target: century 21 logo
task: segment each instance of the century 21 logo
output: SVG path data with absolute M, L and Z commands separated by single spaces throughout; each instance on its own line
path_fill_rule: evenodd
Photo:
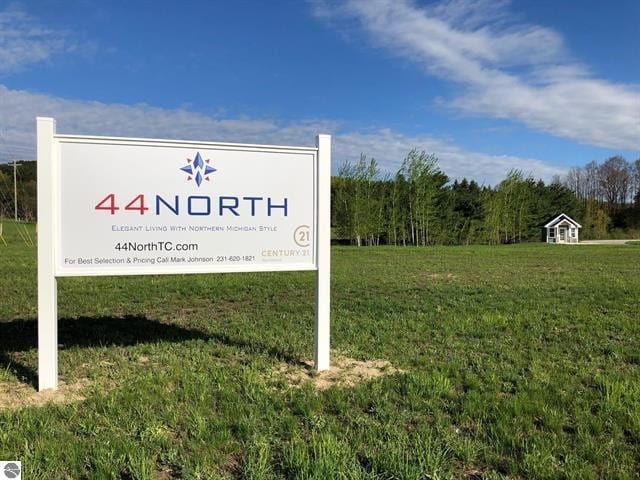
M 107 211 L 113 216 L 120 212 L 136 212 L 143 216 L 148 212 L 157 216 L 166 215 L 212 216 L 213 215 L 256 216 L 258 212 L 266 213 L 267 217 L 277 213 L 288 217 L 288 198 L 284 197 L 280 200 L 275 200 L 270 197 L 256 196 L 233 196 L 185 195 L 162 196 L 158 194 L 146 195 L 142 193 L 137 195 L 121 208 L 115 193 L 109 193 L 93 207 L 98 211 Z M 193 160 L 187 159 L 188 165 L 178 169 L 188 174 L 187 181 L 194 181 L 199 188 L 203 180 L 210 181 L 209 175 L 217 171 L 217 169 L 209 165 L 210 159 L 204 160 L 198 152 Z M 150 197 L 153 211 L 147 202 Z

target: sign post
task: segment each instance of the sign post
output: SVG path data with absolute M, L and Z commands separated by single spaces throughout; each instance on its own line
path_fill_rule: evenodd
M 318 135 L 316 139 L 316 145 L 318 149 L 318 194 L 319 200 L 318 205 L 317 252 L 317 282 L 315 340 L 315 354 L 314 359 L 316 371 L 328 370 L 330 366 L 330 241 L 331 237 L 330 222 L 330 211 L 331 139 L 329 135 Z
M 37 118 L 37 180 L 38 236 L 37 256 L 38 264 L 38 385 L 39 391 L 58 388 L 58 330 L 57 307 L 57 282 L 55 272 L 55 220 L 56 202 L 58 195 L 56 189 L 57 151 L 54 145 L 54 139 L 56 132 L 56 124 L 54 119 L 48 118 Z
M 52 118 L 38 118 L 38 316 L 39 390 L 57 388 L 57 277 L 315 270 L 317 278 L 315 336 L 315 367 L 319 372 L 330 367 L 330 188 L 331 140 L 329 135 L 318 135 L 315 148 L 67 135 L 58 135 Z

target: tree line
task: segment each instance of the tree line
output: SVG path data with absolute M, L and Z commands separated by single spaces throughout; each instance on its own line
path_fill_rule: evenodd
M 540 240 L 541 226 L 552 217 L 564 212 L 582 224 L 581 239 L 640 236 L 640 159 L 630 162 L 620 156 L 614 156 L 600 163 L 593 161 L 584 166 L 570 169 L 564 178 L 555 177 L 548 184 L 518 170 L 511 170 L 496 186 L 479 185 L 475 180 L 452 180 L 440 169 L 436 155 L 413 149 L 407 155 L 395 174 L 383 173 L 375 160 L 362 155 L 358 161 L 344 163 L 332 180 L 332 228 L 334 241 L 361 246 L 386 244 L 419 246 L 482 243 L 511 243 Z M 18 218 L 29 221 L 36 220 L 36 162 L 20 162 L 17 171 Z M 13 164 L 0 164 L 0 218 L 12 218 L 14 211 Z
M 37 192 L 36 183 L 36 161 L 21 161 L 17 163 L 16 173 L 17 183 L 15 190 L 17 194 L 18 218 L 27 221 L 34 221 L 36 217 Z M 14 192 L 14 168 L 12 163 L 10 164 L 0 164 L 0 218 L 13 218 L 15 201 Z
M 465 179 L 451 181 L 438 165 L 437 156 L 413 149 L 406 157 L 395 175 L 383 174 L 375 160 L 362 155 L 357 162 L 346 162 L 332 180 L 332 222 L 335 238 L 342 242 L 360 246 L 385 244 L 418 246 L 481 243 L 511 243 L 540 240 L 542 224 L 559 213 L 566 213 L 584 225 L 580 235 L 585 239 L 632 236 L 640 233 L 640 159 L 632 163 L 619 156 L 609 158 L 601 164 L 592 162 L 583 167 L 571 169 L 565 178 L 556 177 L 547 184 L 517 170 L 511 170 L 500 183 L 493 187 Z

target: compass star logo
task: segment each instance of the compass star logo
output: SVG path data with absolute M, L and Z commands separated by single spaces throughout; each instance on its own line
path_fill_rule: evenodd
M 202 184 L 203 180 L 209 181 L 209 175 L 218 170 L 209 165 L 210 161 L 209 159 L 203 160 L 199 152 L 198 151 L 194 159 L 187 159 L 188 165 L 180 168 L 180 170 L 188 174 L 188 181 L 194 180 L 198 187 Z

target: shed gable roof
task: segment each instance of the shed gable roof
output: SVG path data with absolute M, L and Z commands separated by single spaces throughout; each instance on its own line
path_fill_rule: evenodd
M 582 228 L 582 226 L 566 214 L 562 213 L 554 218 L 546 224 L 543 226 L 546 228 L 554 227 L 554 226 L 563 221 L 566 221 L 578 228 Z

